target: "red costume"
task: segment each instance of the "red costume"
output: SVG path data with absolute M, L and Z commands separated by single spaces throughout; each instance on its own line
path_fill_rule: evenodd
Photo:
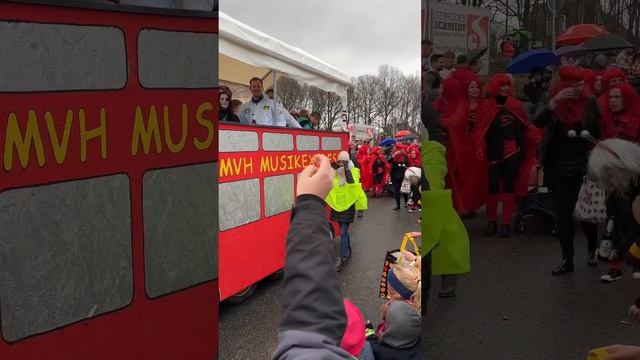
M 420 149 L 418 145 L 416 144 L 411 144 L 408 149 L 409 161 L 409 167 L 422 167 L 422 161 Z
M 540 139 L 540 133 L 528 121 L 521 102 L 512 97 L 512 85 L 511 78 L 505 74 L 497 74 L 492 76 L 487 87 L 488 98 L 483 105 L 473 136 L 473 142 L 478 158 L 486 162 L 490 162 L 492 166 L 497 166 L 512 159 L 518 159 L 516 163 L 518 167 L 514 171 L 514 188 L 512 193 L 503 190 L 503 224 L 509 224 L 516 204 L 516 196 L 527 196 L 531 170 L 535 164 L 536 154 L 536 146 Z M 500 153 L 497 159 L 493 153 L 489 159 L 487 135 L 494 127 L 499 130 L 502 125 L 496 121 L 502 121 L 505 116 L 519 122 L 512 125 L 522 129 L 522 138 L 518 141 L 506 138 L 500 144 Z M 495 222 L 497 215 L 497 204 L 498 200 L 497 193 L 489 195 L 487 201 L 487 214 L 489 221 Z M 503 86 L 507 86 L 510 88 L 508 97 L 504 97 L 502 105 L 498 101 Z
M 452 189 L 453 206 L 459 214 L 469 211 L 464 202 L 463 175 L 467 150 L 466 134 L 468 118 L 467 110 L 464 105 L 463 96 L 463 90 L 461 84 L 455 79 L 450 77 L 443 81 L 443 90 L 441 96 L 441 100 L 444 105 L 444 110 L 441 114 L 441 127 L 445 130 L 444 137 L 444 141 L 446 148 L 447 169 L 446 182 L 448 188 Z
M 359 164 L 360 168 L 360 178 L 362 187 L 365 192 L 370 190 L 373 186 L 372 169 L 370 148 L 368 144 L 362 144 L 358 150 L 357 156 L 357 160 Z
M 640 99 L 635 90 L 631 85 L 625 83 L 611 87 L 609 91 L 619 88 L 622 96 L 623 111 L 619 113 L 615 114 L 611 111 L 609 106 L 602 109 L 602 122 L 603 138 L 619 138 L 634 142 L 640 142 Z M 608 97 L 608 94 L 603 95 Z
M 378 146 L 374 146 L 372 150 L 370 157 L 371 171 L 372 173 L 373 185 L 375 196 L 382 196 L 384 185 L 388 183 L 389 171 L 390 167 L 388 163 L 385 159 L 382 153 L 382 149 Z
M 609 92 L 610 87 L 611 89 L 610 81 L 614 79 L 620 79 L 623 83 L 627 83 L 627 79 L 625 74 L 617 67 L 613 67 L 605 71 L 602 77 L 602 85 L 604 90 L 603 94 L 598 98 L 598 102 L 602 110 L 608 108 L 609 98 L 608 96 Z
M 484 103 L 481 92 L 477 99 L 475 109 L 471 105 L 471 99 L 469 95 L 469 87 L 475 83 L 480 90 L 482 87 L 482 82 L 478 76 L 472 72 L 467 72 L 462 80 L 464 96 L 464 107 L 467 114 L 467 124 L 465 138 L 465 147 L 464 166 L 461 170 L 462 175 L 461 178 L 462 185 L 461 192 L 461 197 L 466 210 L 474 212 L 486 204 L 487 199 L 487 195 L 485 191 L 478 191 L 478 189 L 486 189 L 488 185 L 487 182 L 487 163 L 477 158 L 476 153 L 474 149 L 472 135 L 478 121 L 478 116 L 482 108 Z

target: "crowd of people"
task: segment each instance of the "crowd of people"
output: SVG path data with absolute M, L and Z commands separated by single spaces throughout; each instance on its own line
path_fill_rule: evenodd
M 588 241 L 588 257 L 585 262 L 587 266 L 598 266 L 598 259 L 609 263 L 608 272 L 600 277 L 603 282 L 614 282 L 622 277 L 624 260 L 637 259 L 640 254 L 635 244 L 640 238 L 640 227 L 632 212 L 632 202 L 639 195 L 640 151 L 640 55 L 625 49 L 618 57 L 596 56 L 590 61 L 581 61 L 548 69 L 534 69 L 523 89 L 516 89 L 516 79 L 507 73 L 495 73 L 485 83 L 463 58 L 450 69 L 451 57 L 437 54 L 432 55 L 429 67 L 423 72 L 423 122 L 434 130 L 433 119 L 437 119 L 446 151 L 447 170 L 446 186 L 451 189 L 453 206 L 460 217 L 472 216 L 486 204 L 487 221 L 485 236 L 492 236 L 498 232 L 498 203 L 503 203 L 499 232 L 502 237 L 511 237 L 511 223 L 520 200 L 530 195 L 531 187 L 541 174 L 555 205 L 555 219 L 562 255 L 560 264 L 550 272 L 556 277 L 574 271 L 574 231 L 577 222 Z M 633 263 L 633 278 L 640 280 L 640 261 Z M 600 205 L 590 197 L 600 191 L 603 195 L 604 202 Z M 633 318 L 639 318 L 638 303 L 629 310 Z M 589 215 L 578 215 L 577 208 L 588 208 Z M 599 248 L 599 226 L 606 228 Z M 432 111 L 425 120 L 425 109 Z
M 219 94 L 219 121 L 226 122 L 233 122 L 245 124 L 250 124 L 287 127 L 320 130 L 321 113 L 315 111 L 311 112 L 305 109 L 298 111 L 290 111 L 285 109 L 284 106 L 274 99 L 273 89 L 268 89 L 265 93 L 264 91 L 262 78 L 252 78 L 249 83 L 249 89 L 252 95 L 251 99 L 245 103 L 232 98 L 232 92 L 230 88 L 226 86 L 222 86 Z

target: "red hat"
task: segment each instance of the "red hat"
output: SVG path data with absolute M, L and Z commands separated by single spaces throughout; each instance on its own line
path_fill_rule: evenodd
M 487 87 L 487 95 L 492 97 L 496 97 L 500 95 L 501 89 L 505 85 L 510 87 L 512 90 L 512 86 L 513 86 L 511 77 L 505 73 L 499 73 L 492 76 L 489 80 Z
M 348 299 L 344 299 L 343 301 L 347 318 L 347 326 L 340 345 L 341 348 L 353 356 L 358 356 L 360 355 L 365 344 L 365 323 L 364 318 L 357 306 L 352 303 Z
M 627 82 L 626 76 L 620 69 L 616 67 L 612 67 L 605 72 L 603 76 L 603 82 L 604 88 L 608 90 L 610 86 L 609 85 L 610 80 L 614 79 L 615 78 L 622 78 L 625 83 Z
M 585 76 L 583 71 L 579 67 L 573 66 L 562 66 L 559 72 L 560 80 L 568 82 L 576 82 L 583 81 Z

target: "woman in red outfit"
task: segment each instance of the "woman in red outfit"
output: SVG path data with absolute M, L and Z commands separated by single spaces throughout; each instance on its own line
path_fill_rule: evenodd
M 422 159 L 420 149 L 418 145 L 416 144 L 412 144 L 408 147 L 409 163 L 409 167 L 417 167 L 421 168 L 422 166 Z
M 510 77 L 506 74 L 497 74 L 491 77 L 487 87 L 487 98 L 480 114 L 473 136 L 478 158 L 488 163 L 488 189 L 487 210 L 488 224 L 485 232 L 485 236 L 493 236 L 497 231 L 497 212 L 498 194 L 501 186 L 503 207 L 501 237 L 509 237 L 511 218 L 516 205 L 516 195 L 527 191 L 529 175 L 535 160 L 535 148 L 538 138 L 538 133 L 530 124 L 524 111 L 522 103 L 513 97 L 512 82 Z
M 360 179 L 362 187 L 365 192 L 369 191 L 373 187 L 371 156 L 371 147 L 367 144 L 362 144 L 358 150 L 357 156 L 357 160 L 360 168 Z
M 452 189 L 452 195 L 454 207 L 458 213 L 462 214 L 468 211 L 464 204 L 462 174 L 465 166 L 465 159 L 467 151 L 466 137 L 467 121 L 467 110 L 464 105 L 463 96 L 464 92 L 460 83 L 451 77 L 443 81 L 442 90 L 440 100 L 442 106 L 441 121 L 441 125 L 443 129 L 443 142 L 446 147 L 447 171 L 446 179 L 447 187 Z
M 608 107 L 609 103 L 609 89 L 614 86 L 624 83 L 627 83 L 626 75 L 619 69 L 614 67 L 609 69 L 605 71 L 602 77 L 602 90 L 603 92 L 601 96 L 599 96 L 598 101 L 600 107 L 603 111 Z
M 482 82 L 478 76 L 474 73 L 465 79 L 463 84 L 464 98 L 464 105 L 468 118 L 465 138 L 466 144 L 466 151 L 462 179 L 463 184 L 462 193 L 463 200 L 468 213 L 463 215 L 473 215 L 480 208 L 486 204 L 487 199 L 487 195 L 485 191 L 478 191 L 478 189 L 487 189 L 487 174 L 488 168 L 486 162 L 478 159 L 473 145 L 473 132 L 478 121 L 478 116 L 484 103 L 481 90 L 482 86 Z
M 640 98 L 630 84 L 622 83 L 611 87 L 608 93 L 609 101 L 607 108 L 602 109 L 602 129 L 604 138 L 618 138 L 634 142 L 640 142 Z
M 601 127 L 604 139 L 617 138 L 637 143 L 640 142 L 640 98 L 631 85 L 623 83 L 612 86 L 604 97 L 608 95 L 609 101 L 607 107 L 602 109 Z M 631 205 L 626 196 L 610 192 L 607 199 L 607 215 L 614 219 L 613 228 L 610 234 L 613 250 L 618 255 L 610 257 L 608 273 L 602 276 L 601 281 L 612 282 L 622 277 L 623 257 L 633 242 L 632 222 L 629 217 L 628 209 Z M 634 274 L 638 271 L 639 267 L 634 267 Z

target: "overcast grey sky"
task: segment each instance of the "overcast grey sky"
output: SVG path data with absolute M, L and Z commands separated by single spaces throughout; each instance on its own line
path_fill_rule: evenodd
M 369 73 L 376 73 L 378 66 L 387 63 L 399 68 L 405 74 L 418 74 L 420 69 L 420 0 L 391 1 L 387 0 L 232 0 L 219 0 L 220 10 L 244 23 L 294 46 L 298 47 L 345 72 L 349 76 L 356 76 Z

